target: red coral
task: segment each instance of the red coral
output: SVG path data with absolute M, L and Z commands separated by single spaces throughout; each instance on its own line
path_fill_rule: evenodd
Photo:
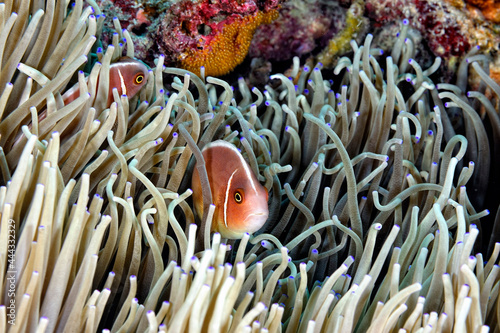
M 446 58 L 464 55 L 471 47 L 472 35 L 470 30 L 470 20 L 467 20 L 467 14 L 450 4 L 444 1 L 432 0 L 414 0 L 410 1 L 392 0 L 366 0 L 366 10 L 369 16 L 374 22 L 375 25 L 383 25 L 390 22 L 399 21 L 404 18 L 409 19 L 411 26 L 419 31 L 424 37 L 434 54 Z
M 471 46 L 469 42 L 468 37 L 463 30 L 461 25 L 456 18 L 449 10 L 447 6 L 433 2 L 427 1 L 415 0 L 415 4 L 417 9 L 420 14 L 417 19 L 423 29 L 419 29 L 427 39 L 430 47 L 434 51 L 436 55 L 447 57 L 452 56 L 460 56 L 469 50 Z

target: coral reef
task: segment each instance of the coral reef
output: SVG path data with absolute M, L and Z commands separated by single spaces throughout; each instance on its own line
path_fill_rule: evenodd
M 271 22 L 278 14 L 276 9 L 278 5 L 278 0 L 266 1 L 259 5 L 252 1 L 239 2 L 235 0 L 227 1 L 214 1 L 205 0 L 200 2 L 182 1 L 177 3 L 170 7 L 168 12 L 162 17 L 154 35 L 157 39 L 159 52 L 165 54 L 168 59 L 179 63 L 181 67 L 199 74 L 201 65 L 205 67 L 205 74 L 219 76 L 227 73 L 243 61 L 247 54 L 254 32 L 259 25 Z
M 255 29 L 262 24 L 270 23 L 273 19 L 277 17 L 277 11 L 274 10 L 267 13 L 258 12 L 254 15 L 250 15 L 232 20 L 229 19 L 222 24 L 212 25 L 205 23 L 200 24 L 209 26 L 210 34 L 201 36 L 196 34 L 190 34 L 193 39 L 199 36 L 197 46 L 187 48 L 185 52 L 181 52 L 178 59 L 181 67 L 191 71 L 199 75 L 201 66 L 205 66 L 205 74 L 219 76 L 228 73 L 244 60 L 248 52 Z M 177 36 L 166 34 L 170 44 L 172 40 L 169 37 L 177 38 Z M 175 33 L 174 28 L 166 31 L 171 31 Z
M 166 64 L 179 66 L 200 75 L 200 67 L 204 66 L 205 74 L 219 76 L 228 73 L 241 63 L 247 55 L 255 30 L 261 25 L 270 23 L 278 17 L 279 0 L 254 1 L 220 0 L 215 1 L 207 0 L 198 1 L 184 0 L 171 3 L 167 5 L 163 2 L 127 0 L 104 0 L 102 3 L 111 14 L 118 17 L 121 25 L 133 33 L 133 40 L 138 45 L 137 56 L 146 61 L 157 57 L 161 54 L 165 55 Z M 108 26 L 108 36 L 111 28 L 117 28 Z
M 351 40 L 356 40 L 357 34 L 361 31 L 364 22 L 363 17 L 365 4 L 363 0 L 357 0 L 352 3 L 347 12 L 345 27 L 335 37 L 331 39 L 326 47 L 318 56 L 318 60 L 326 66 L 330 67 L 334 64 L 334 60 L 342 54 L 346 53 L 349 49 Z
M 500 22 L 500 4 L 497 2 L 493 0 L 466 0 L 467 4 L 475 7 L 479 8 L 486 19 L 493 22 L 494 23 L 499 24 Z
M 273 74 L 264 89 L 250 88 L 243 77 L 233 83 L 212 77 L 201 78 L 185 69 L 164 66 L 165 56 L 157 57 L 141 91 L 132 99 L 113 92 L 114 102 L 108 107 L 109 65 L 123 54 L 132 57 L 136 51 L 128 30 L 118 29 L 111 45 L 102 50 L 95 45 L 104 22 L 98 8 L 84 7 L 83 0 L 77 0 L 68 15 L 67 1 L 16 1 L 0 5 L 4 20 L 0 20 L 0 332 L 86 332 L 108 331 L 193 332 L 477 332 L 498 331 L 500 319 L 500 199 L 497 194 L 500 162 L 500 86 L 488 76 L 490 59 L 474 47 L 458 64 L 455 85 L 432 80 L 441 67 L 441 57 L 423 68 L 416 60 L 416 42 L 409 26 L 404 24 L 390 52 L 381 54 L 369 33 L 363 43 L 351 42 L 352 52 L 339 58 L 333 70 L 324 70 L 321 64 L 303 65 L 296 57 L 289 75 Z M 214 207 L 204 196 L 202 220 L 195 218 L 189 185 L 197 161 L 201 178 L 204 174 L 202 147 L 220 138 L 236 146 L 269 193 L 269 220 L 259 232 L 229 241 L 210 233 Z M 64 106 L 61 96 L 70 86 L 71 76 L 77 76 L 81 96 Z M 254 69 L 263 73 L 270 69 L 265 62 L 254 63 Z M 467 83 L 472 74 L 479 80 L 473 91 Z M 460 118 L 454 126 L 450 114 Z M 43 109 L 48 115 L 43 119 L 38 118 Z M 20 133 L 24 139 L 12 144 Z M 492 214 L 495 221 L 483 223 Z M 251 80 L 262 84 L 260 76 Z
M 320 2 L 315 0 L 291 0 L 284 3 L 279 11 L 279 17 L 270 24 L 259 27 L 255 34 L 250 48 L 249 55 L 253 58 L 257 57 L 276 60 L 288 60 L 295 56 L 301 56 L 311 54 L 318 46 L 324 47 L 330 39 L 342 29 L 344 25 L 347 9 L 342 7 L 335 1 Z
M 472 47 L 480 46 L 483 53 L 495 52 L 500 40 L 497 29 L 477 8 L 493 8 L 490 2 L 476 2 L 469 4 L 459 1 L 416 0 L 408 1 L 389 0 L 379 1 L 335 1 L 295 0 L 283 2 L 279 0 L 253 1 L 219 0 L 215 1 L 201 0 L 158 1 L 154 0 L 99 0 L 98 3 L 106 17 L 103 21 L 103 47 L 113 43 L 113 32 L 122 28 L 127 29 L 135 45 L 135 56 L 153 66 L 152 60 L 163 54 L 166 64 L 181 67 L 200 75 L 200 67 L 204 66 L 204 74 L 219 76 L 229 73 L 249 55 L 253 58 L 261 58 L 275 62 L 291 60 L 293 56 L 305 57 L 313 56 L 327 67 L 333 67 L 341 55 L 350 51 L 350 39 L 361 42 L 368 30 L 375 36 L 374 42 L 392 45 L 393 41 L 377 36 L 398 29 L 402 18 L 408 19 L 409 29 L 421 37 L 416 45 L 418 62 L 426 64 L 436 56 L 443 58 L 443 80 L 450 82 L 460 61 Z
M 465 4 L 448 1 L 424 0 L 401 1 L 397 0 L 390 0 L 380 1 L 366 0 L 366 12 L 375 25 L 381 26 L 395 21 L 399 22 L 402 18 L 406 18 L 411 26 L 421 33 L 425 42 L 436 56 L 442 57 L 453 69 L 457 62 L 455 58 L 463 56 L 473 47 L 479 45 L 486 52 L 497 47 L 500 38 L 494 33 L 494 29 L 483 20 L 474 18 L 474 13 L 465 9 Z
M 382 24 L 394 21 L 400 21 L 403 17 L 409 19 L 409 24 L 421 32 L 429 46 L 436 56 L 447 58 L 460 56 L 466 53 L 472 46 L 478 44 L 474 35 L 474 24 L 466 12 L 447 3 L 447 2 L 431 0 L 402 2 L 390 0 L 383 2 L 367 0 L 366 5 L 367 14 L 378 24 Z

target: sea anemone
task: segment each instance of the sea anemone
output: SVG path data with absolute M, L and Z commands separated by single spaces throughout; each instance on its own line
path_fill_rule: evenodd
M 500 317 L 499 284 L 500 222 L 493 224 L 490 244 L 475 254 L 490 189 L 483 177 L 497 166 L 497 141 L 499 120 L 494 106 L 500 95 L 500 87 L 486 74 L 487 57 L 470 53 L 457 73 L 457 85 L 435 83 L 429 78 L 440 68 L 440 58 L 424 70 L 414 59 L 414 48 L 404 26 L 389 57 L 372 48 L 369 34 L 362 45 L 352 42 L 353 56 L 340 58 L 333 72 L 323 70 L 320 63 L 312 68 L 294 62 L 291 77 L 275 73 L 265 91 L 250 89 L 242 78 L 234 88 L 227 82 L 213 77 L 201 78 L 183 69 L 164 67 L 164 58 L 159 56 L 141 92 L 132 99 L 115 94 L 113 104 L 106 108 L 109 63 L 124 53 L 133 56 L 134 50 L 124 31 L 107 50 L 93 49 L 101 61 L 88 64 L 89 79 L 79 72 L 80 98 L 64 106 L 59 97 L 70 79 L 87 60 L 100 23 L 79 0 L 67 15 L 65 2 L 58 3 L 54 15 L 41 22 L 36 2 L 18 9 L 18 14 L 0 4 L 4 19 L 0 41 L 17 35 L 19 42 L 14 47 L 0 44 L 3 88 L 0 98 L 0 165 L 2 180 L 0 191 L 0 268 L 1 280 L 0 330 L 7 332 L 26 331 L 65 331 L 274 332 L 455 332 L 497 330 Z M 192 170 L 205 144 L 221 138 L 238 146 L 261 182 L 269 189 L 269 220 L 260 232 L 229 241 L 209 232 L 214 206 L 204 197 L 204 216 L 199 222 L 193 213 L 190 185 Z M 482 78 L 481 88 L 464 95 L 468 70 Z M 31 40 L 39 44 L 41 59 L 34 64 L 24 52 Z M 462 117 L 458 125 L 447 116 L 454 112 Z M 490 123 L 480 119 L 475 109 L 486 112 Z M 38 43 L 41 31 L 50 31 L 56 30 Z M 48 111 L 45 119 L 37 121 L 43 107 Z M 122 36 L 128 43 L 119 45 Z

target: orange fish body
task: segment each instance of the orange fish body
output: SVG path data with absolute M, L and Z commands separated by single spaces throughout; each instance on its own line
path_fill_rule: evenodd
M 112 89 L 117 88 L 119 95 L 127 95 L 128 99 L 136 95 L 147 81 L 148 77 L 148 69 L 145 64 L 137 60 L 127 57 L 122 57 L 117 62 L 110 64 L 109 77 L 109 88 L 107 106 L 109 108 L 114 100 Z M 80 95 L 79 83 L 77 83 L 61 95 L 65 106 L 66 105 L 78 98 Z M 38 119 L 39 123 L 47 117 L 47 110 L 45 109 L 40 112 Z M 20 132 L 14 140 L 14 145 L 18 145 L 23 135 Z M 32 126 L 30 122 L 28 125 L 31 130 Z
M 112 90 L 116 87 L 119 96 L 126 95 L 130 98 L 135 96 L 147 81 L 148 77 L 148 69 L 146 65 L 139 61 L 128 57 L 122 57 L 116 62 L 110 64 L 109 75 L 109 88 L 107 106 L 108 108 L 114 100 Z M 80 93 L 78 82 L 73 87 L 66 91 L 62 97 L 65 105 L 79 97 Z
M 236 147 L 225 141 L 219 140 L 206 145 L 202 152 L 205 162 L 212 195 L 213 202 L 216 206 L 212 222 L 212 231 L 220 233 L 222 237 L 232 239 L 241 238 L 245 232 L 252 233 L 260 229 L 266 221 L 269 213 L 268 206 L 268 192 L 258 181 L 255 175 Z M 195 209 L 199 217 L 203 217 L 203 204 L 202 191 L 198 172 L 195 166 L 192 179 L 193 198 Z

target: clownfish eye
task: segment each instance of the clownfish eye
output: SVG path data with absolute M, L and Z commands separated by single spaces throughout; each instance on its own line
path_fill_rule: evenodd
M 136 84 L 140 84 L 142 83 L 144 79 L 144 75 L 142 73 L 138 73 L 138 75 L 137 73 L 134 79 L 134 83 Z
M 243 194 L 239 190 L 237 191 L 236 191 L 234 195 L 234 198 L 237 204 L 242 203 L 243 199 Z

